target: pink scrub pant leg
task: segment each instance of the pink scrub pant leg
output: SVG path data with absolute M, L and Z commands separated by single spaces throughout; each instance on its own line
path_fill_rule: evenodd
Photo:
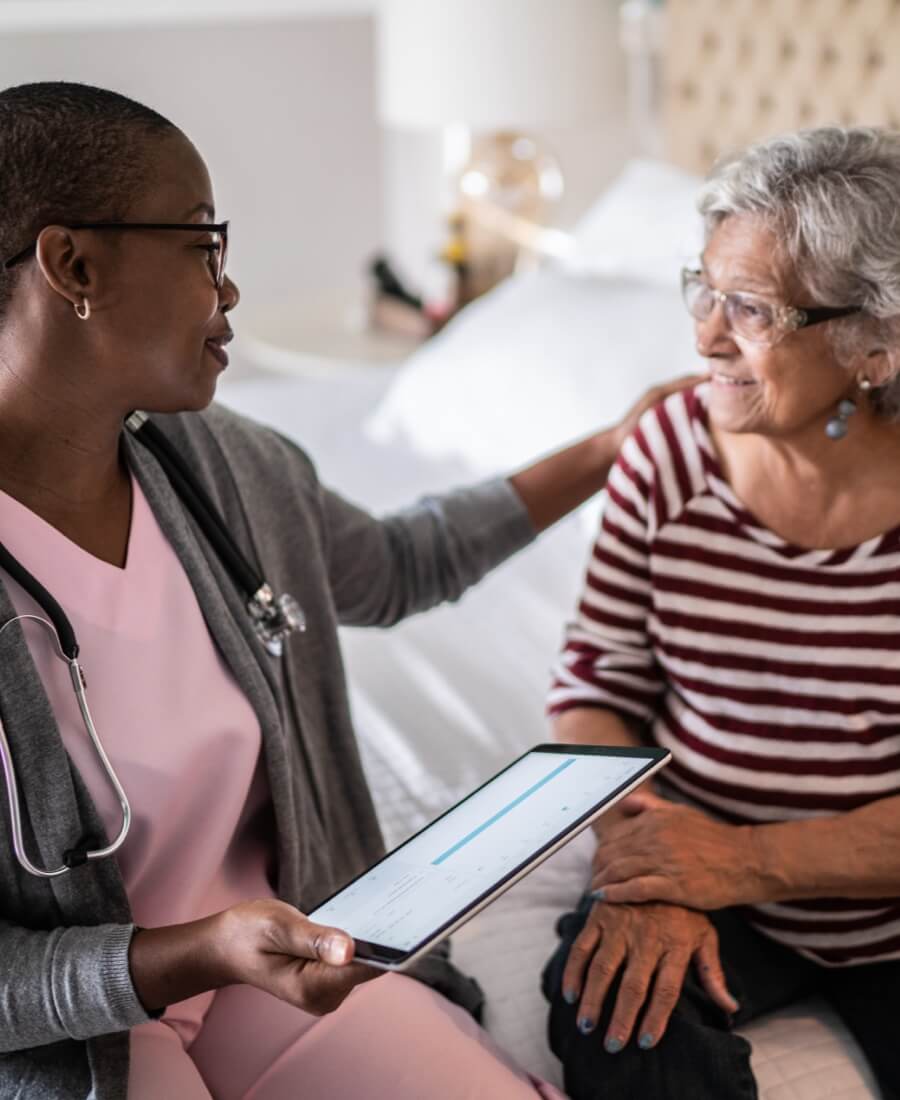
M 217 992 L 197 1036 L 186 1051 L 177 1030 L 164 1022 L 143 1026 L 132 1033 L 132 1064 L 128 1100 L 278 1100 L 465 1100 L 565 1100 L 559 1090 L 535 1080 L 514 1065 L 466 1013 L 416 981 L 397 975 L 386 975 L 357 988 L 337 1012 L 318 1019 L 247 986 L 229 987 Z

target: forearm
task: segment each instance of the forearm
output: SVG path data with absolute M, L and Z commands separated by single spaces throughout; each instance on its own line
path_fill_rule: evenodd
M 148 1012 L 153 1012 L 201 993 L 228 984 L 230 980 L 222 965 L 221 952 L 217 949 L 222 937 L 217 925 L 223 914 L 219 914 L 179 925 L 136 931 L 132 939 L 129 954 L 129 963 L 135 991 Z
M 603 488 L 621 442 L 619 429 L 610 429 L 593 435 L 545 458 L 511 476 L 509 480 L 520 496 L 536 530 L 544 530 Z
M 554 720 L 553 729 L 555 740 L 565 744 L 580 744 L 619 747 L 640 746 L 642 742 L 637 724 L 629 722 L 612 710 L 595 707 L 578 707 L 563 712 Z M 599 834 L 620 816 L 620 807 L 614 806 L 594 823 L 593 828 Z M 654 785 L 651 778 L 635 790 L 654 791 Z
M 633 405 L 619 423 L 555 453 L 515 474 L 509 479 L 520 495 L 536 530 L 542 531 L 602 489 L 605 485 L 610 470 L 625 440 L 638 423 L 643 413 L 675 392 L 697 384 L 703 376 L 691 375 L 651 388 Z
M 522 500 L 506 478 L 500 478 L 419 501 L 413 506 L 378 520 L 332 493 L 323 493 L 323 505 L 329 550 L 329 584 L 341 625 L 390 626 L 410 615 L 458 598 L 492 569 L 532 541 L 536 533 Z
M 0 923 L 0 1054 L 39 1046 L 70 1038 L 83 1039 L 125 1030 L 145 1021 L 149 1013 L 230 981 L 216 948 L 219 939 L 215 916 L 198 922 L 165 928 L 133 931 L 132 925 L 72 926 L 42 932 Z
M 893 796 L 853 811 L 831 817 L 746 827 L 752 869 L 753 897 L 747 900 L 758 903 L 827 897 L 872 898 L 900 896 L 900 796 Z
M 147 1013 L 135 994 L 128 964 L 129 943 L 132 938 L 132 925 L 75 926 L 38 932 L 0 920 L 0 1054 L 70 1039 L 81 1039 L 126 1030 L 147 1019 Z
M 583 707 L 579 706 L 562 712 L 553 720 L 553 731 L 555 739 L 562 743 L 613 746 L 638 746 L 642 744 L 637 725 L 630 723 L 617 713 L 609 709 L 598 707 Z

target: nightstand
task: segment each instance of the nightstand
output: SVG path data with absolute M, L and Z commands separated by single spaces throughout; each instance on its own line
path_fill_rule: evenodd
M 314 292 L 298 296 L 295 302 L 275 305 L 240 307 L 234 316 L 234 325 L 246 356 L 259 368 L 295 375 L 333 375 L 337 373 L 376 369 L 382 371 L 399 366 L 423 341 L 419 337 L 372 328 L 368 322 L 368 306 L 361 292 L 336 291 L 329 293 Z

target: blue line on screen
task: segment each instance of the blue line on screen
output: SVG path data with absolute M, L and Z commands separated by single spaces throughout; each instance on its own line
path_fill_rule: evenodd
M 569 758 L 501 809 L 490 818 L 469 833 L 432 861 L 432 865 L 436 866 L 442 863 L 507 814 L 514 808 L 525 800 L 575 762 L 576 758 Z

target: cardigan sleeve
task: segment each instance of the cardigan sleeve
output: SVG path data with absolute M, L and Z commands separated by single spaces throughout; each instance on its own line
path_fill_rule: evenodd
M 32 930 L 4 921 L 0 922 L 0 1053 L 9 1053 L 66 1039 L 84 1039 L 128 1029 L 151 1018 L 140 1002 L 131 979 L 128 956 L 134 925 L 126 924 L 60 927 L 47 931 Z
M 490 570 L 534 539 L 535 532 L 521 499 L 507 480 L 498 479 L 443 495 L 427 497 L 405 510 L 377 519 L 329 490 L 321 490 L 329 579 L 339 619 L 343 624 L 389 626 L 409 615 L 447 601 L 455 601 Z

